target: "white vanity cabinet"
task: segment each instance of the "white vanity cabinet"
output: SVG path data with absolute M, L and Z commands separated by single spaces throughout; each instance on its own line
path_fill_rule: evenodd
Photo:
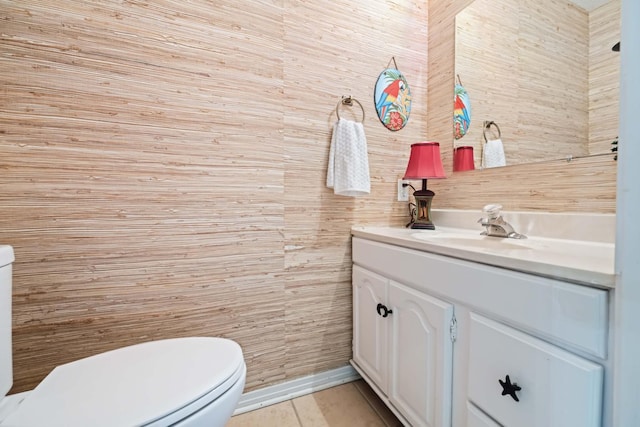
M 354 324 L 353 357 L 354 366 L 368 379 L 387 403 L 413 426 L 443 427 L 451 425 L 452 342 L 449 331 L 453 316 L 453 305 L 354 265 L 353 272 L 353 302 Z
M 353 236 L 353 276 L 354 320 L 353 365 L 408 426 L 496 427 L 609 427 L 603 404 L 609 398 L 605 375 L 610 366 L 608 346 L 609 295 L 606 290 L 476 263 L 361 237 Z

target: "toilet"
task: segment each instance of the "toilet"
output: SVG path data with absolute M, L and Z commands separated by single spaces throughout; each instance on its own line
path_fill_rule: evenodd
M 34 390 L 6 396 L 13 383 L 12 366 L 11 311 L 13 249 L 9 246 L 0 246 L 0 427 L 129 427 L 136 426 L 223 427 L 233 414 L 243 390 L 246 376 L 246 367 L 240 346 L 232 340 L 212 337 L 193 337 L 158 340 L 125 347 L 92 356 L 56 367 Z

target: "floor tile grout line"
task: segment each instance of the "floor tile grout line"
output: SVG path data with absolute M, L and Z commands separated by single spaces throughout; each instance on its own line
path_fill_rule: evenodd
M 298 412 L 298 410 L 294 402 L 295 399 L 291 399 L 290 402 L 293 408 L 296 418 L 298 422 L 298 426 L 300 427 L 304 427 L 302 421 L 302 420 Z

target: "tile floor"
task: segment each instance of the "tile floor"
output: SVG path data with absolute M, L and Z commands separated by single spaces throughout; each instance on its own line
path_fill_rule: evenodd
M 401 427 L 402 425 L 393 414 L 382 402 L 371 388 L 362 380 L 352 382 L 331 388 L 232 417 L 226 427 L 364 427 Z

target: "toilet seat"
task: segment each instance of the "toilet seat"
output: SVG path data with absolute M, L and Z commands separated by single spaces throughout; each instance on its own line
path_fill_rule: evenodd
M 22 401 L 18 408 L 3 421 L 0 426 L 41 427 L 65 427 L 166 426 L 177 422 L 209 404 L 222 395 L 244 375 L 245 367 L 240 346 L 233 341 L 221 338 L 191 337 L 154 341 L 122 348 L 83 359 L 57 367 Z

